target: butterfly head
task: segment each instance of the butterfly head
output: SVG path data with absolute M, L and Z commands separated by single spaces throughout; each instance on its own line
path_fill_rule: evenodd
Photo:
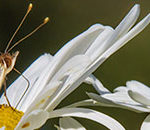
M 17 57 L 19 53 L 19 51 L 14 52 L 16 53 L 11 54 L 6 52 L 7 53 L 2 53 L 0 56 L 0 65 L 4 67 L 7 75 L 14 67 Z

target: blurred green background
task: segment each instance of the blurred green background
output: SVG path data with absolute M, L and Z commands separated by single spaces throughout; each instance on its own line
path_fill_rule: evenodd
M 150 0 L 33 0 L 35 1 L 27 0 L 0 0 L 0 51 L 2 52 L 5 48 L 8 41 L 11 36 L 25 13 L 29 3 L 31 2 L 34 4 L 33 9 L 27 19 L 23 26 L 20 30 L 18 34 L 15 38 L 13 43 L 28 33 L 32 31 L 35 27 L 39 25 L 46 16 L 50 17 L 51 21 L 45 26 L 32 36 L 24 41 L 19 45 L 13 49 L 13 51 L 17 50 L 21 51 L 16 64 L 16 68 L 22 72 L 39 56 L 44 53 L 50 53 L 53 55 L 67 42 L 85 30 L 93 24 L 98 23 L 111 26 L 116 28 L 117 25 L 135 3 L 139 3 L 141 6 L 141 13 L 138 21 L 140 21 L 144 16 L 150 12 Z M 102 81 L 105 86 L 111 90 L 121 85 L 125 85 L 126 81 L 134 79 L 142 82 L 145 84 L 150 86 L 150 62 L 149 58 L 150 52 L 150 37 L 148 36 L 150 33 L 149 25 L 145 30 L 132 40 L 125 46 L 116 53 L 114 54 L 93 73 Z M 122 123 L 127 130 L 139 130 L 141 124 L 147 114 L 139 114 L 126 110 L 116 108 L 96 107 L 91 107 L 97 110 L 113 117 L 121 123 Z M 95 91 L 90 85 L 82 84 L 81 86 L 63 101 L 60 106 L 64 106 L 80 100 L 89 98 L 85 95 L 85 91 Z M 76 118 L 78 120 L 89 130 L 108 130 L 100 125 L 96 123 L 89 120 L 82 119 Z M 58 123 L 58 119 L 54 119 L 47 122 L 45 126 L 40 129 L 42 130 L 55 130 L 53 125 Z M 10 84 L 18 75 L 12 72 L 8 77 L 7 84 Z

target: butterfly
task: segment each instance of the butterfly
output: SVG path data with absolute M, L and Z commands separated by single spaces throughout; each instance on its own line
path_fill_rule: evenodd
M 14 70 L 22 76 L 28 83 L 28 85 L 22 96 L 16 106 L 16 108 L 27 91 L 29 87 L 29 83 L 30 84 L 28 79 L 16 69 L 14 68 L 17 58 L 18 54 L 19 56 L 19 51 L 15 51 L 17 52 L 10 54 L 12 53 L 9 53 L 14 47 L 30 36 L 35 32 L 49 21 L 49 19 L 47 16 L 42 23 L 31 32 L 17 42 L 10 48 L 9 47 L 15 36 L 24 22 L 26 18 L 31 10 L 33 6 L 31 2 L 28 7 L 27 11 L 22 20 L 17 28 L 15 32 L 8 43 L 6 48 L 4 52 L 0 52 L 0 91 L 4 85 L 4 95 L 6 99 L 9 106 L 11 106 L 11 105 L 8 99 L 6 92 L 6 78 L 7 74 L 8 74 L 13 70 Z

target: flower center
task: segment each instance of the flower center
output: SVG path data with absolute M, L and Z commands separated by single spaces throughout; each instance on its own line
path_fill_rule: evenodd
M 9 106 L 5 104 L 1 105 L 0 106 L 0 128 L 5 127 L 5 130 L 14 130 L 14 129 L 17 125 L 21 118 L 24 114 L 22 111 L 18 111 L 18 110 Z

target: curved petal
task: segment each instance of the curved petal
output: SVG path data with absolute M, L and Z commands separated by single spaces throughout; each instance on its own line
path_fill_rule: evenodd
M 87 50 L 85 54 L 86 55 L 90 57 L 92 61 L 93 61 L 103 53 L 110 45 L 105 43 L 107 42 L 106 41 L 113 35 L 114 31 L 114 30 L 113 28 L 109 26 L 105 26 L 105 27 L 104 31 L 100 34 L 99 35 Z
M 86 69 L 89 71 L 94 72 L 97 68 L 100 65 L 111 55 L 116 51 L 122 47 L 124 45 L 130 40 L 143 30 L 150 22 L 150 14 L 149 14 L 134 27 L 126 34 L 119 39 L 109 48 L 98 58 L 97 59 L 96 61 L 91 64 L 91 66 L 88 66 L 90 67 Z
M 26 116 L 25 114 L 17 126 L 15 130 L 31 130 L 36 129 L 40 127 L 45 123 L 48 118 L 48 112 L 44 111 L 39 109 L 40 110 L 36 110 L 32 112 L 28 115 Z
M 150 128 L 150 113 L 145 119 L 142 124 L 141 127 L 141 129 L 139 130 L 149 130 Z
M 128 92 L 128 88 L 124 86 L 120 86 L 116 88 L 112 91 L 115 92 L 126 92 L 127 93 Z
M 92 74 L 87 78 L 86 78 L 84 82 L 90 84 L 92 84 L 95 89 L 99 94 L 103 94 L 110 93 L 110 91 L 106 88 L 105 88 L 101 82 Z
M 117 40 L 128 32 L 128 31 L 133 25 L 136 21 L 138 17 L 140 12 L 140 8 L 138 4 L 136 4 L 130 11 L 126 16 L 116 28 L 115 30 L 111 29 L 112 28 L 104 27 L 106 28 L 105 31 L 103 31 L 95 41 L 95 43 L 99 44 L 99 48 L 98 46 L 95 50 L 91 51 L 91 54 L 94 60 L 103 53 L 114 44 Z M 104 39 L 105 37 L 104 38 L 105 34 L 107 37 L 107 39 Z M 104 36 L 100 36 L 103 34 L 104 32 Z M 106 31 L 106 34 L 105 33 Z
M 145 96 L 150 98 L 150 88 L 142 83 L 138 81 L 134 80 L 130 80 L 132 81 L 128 81 L 126 84 L 126 85 L 128 88 L 128 89 L 138 93 L 142 95 L 142 94 L 145 95 Z
M 87 93 L 90 98 L 98 102 L 98 103 L 92 105 L 98 105 L 110 107 L 119 107 L 131 110 L 138 112 L 148 112 L 150 111 L 148 107 L 144 105 L 145 104 L 138 101 L 137 103 L 137 99 L 143 101 L 145 99 L 141 98 L 141 95 L 138 95 L 138 98 L 138 99 L 136 98 L 137 97 L 134 93 L 133 97 L 132 97 L 130 90 L 128 95 L 128 90 L 132 89 L 131 88 L 135 90 L 138 89 L 138 86 L 141 85 L 141 89 L 143 89 L 141 92 L 146 89 L 143 88 L 145 88 L 148 89 L 148 93 L 149 92 L 149 88 L 142 84 L 136 81 L 133 81 L 127 82 L 127 87 L 122 86 L 115 89 L 114 88 L 114 93 L 112 93 L 104 87 L 96 77 L 95 78 L 90 76 L 90 79 L 88 76 L 88 81 L 86 80 L 87 82 L 92 83 L 92 84 L 96 89 L 99 93 L 101 95 L 98 95 L 94 93 Z M 91 102 L 85 102 L 86 104 L 93 103 Z M 84 104 L 84 102 L 79 102 L 81 103 L 79 105 L 81 104 Z M 135 97 L 136 99 L 136 100 L 134 99 Z M 146 101 L 148 102 L 147 99 Z M 75 104 L 77 105 L 79 104 Z M 139 90 L 140 92 L 140 89 Z
M 59 120 L 60 130 L 86 130 L 79 122 L 74 119 L 70 117 L 64 117 Z
M 99 95 L 92 93 L 88 93 L 88 96 L 94 100 L 100 103 L 97 103 L 102 106 L 113 107 L 118 107 L 131 110 L 137 112 L 149 112 L 150 110 L 145 106 L 141 104 L 136 102 L 130 98 L 128 94 L 123 92 L 118 92 L 110 94 Z
M 51 79 L 57 72 L 68 60 L 74 56 L 79 55 L 80 55 L 84 54 L 87 49 L 89 48 L 92 43 L 97 37 L 104 29 L 104 26 L 100 24 L 96 24 L 92 26 L 89 29 L 82 33 L 81 34 L 70 41 L 65 45 L 54 55 L 54 59 L 52 63 L 52 67 L 51 65 L 47 71 L 49 72 L 45 78 L 44 76 L 42 80 L 50 81 Z
M 34 101 L 31 102 L 33 103 L 31 103 L 29 108 L 27 109 L 26 114 L 31 112 L 32 111 L 36 109 L 44 109 L 49 103 L 48 99 L 50 98 L 53 93 L 54 95 L 54 93 L 58 87 L 61 87 L 63 83 L 61 82 L 54 82 L 56 83 L 51 83 L 51 86 L 50 86 L 46 88 L 44 88 L 43 92 L 41 92 L 39 96 L 36 97 Z
M 85 68 L 89 65 L 91 61 L 89 57 L 84 55 L 77 55 L 73 57 L 68 60 L 59 70 L 54 76 L 51 81 L 57 81 L 61 79 L 62 79 L 65 74 L 69 75 L 74 74 L 79 71 L 84 70 L 85 70 Z
M 113 46 L 108 49 L 100 58 L 105 57 L 103 58 L 107 58 L 111 55 L 116 51 L 119 49 L 134 37 L 144 29 L 150 22 L 150 14 L 149 14 L 144 18 L 142 19 L 144 20 L 142 20 L 136 25 L 126 34 L 116 41 Z
M 68 77 L 65 82 L 63 86 L 59 88 L 58 89 L 54 95 L 52 97 L 51 95 L 51 100 L 46 108 L 46 110 L 50 111 L 54 109 L 65 97 L 75 89 L 72 85 L 73 84 L 74 84 L 77 78 L 81 76 L 80 75 L 85 69 L 88 65 L 89 65 L 90 61 L 89 57 L 88 57 L 84 55 L 79 55 L 75 56 L 68 61 L 60 70 L 56 75 L 57 76 L 53 78 L 57 80 L 62 78 L 59 77 L 62 76 L 67 72 L 68 73 Z M 71 91 L 69 92 L 68 93 L 68 88 Z M 57 75 L 58 73 L 58 77 Z M 78 87 L 77 85 L 76 87 Z
M 90 109 L 80 108 L 65 108 L 57 110 L 56 110 L 52 112 L 49 113 L 49 118 L 62 117 L 66 117 L 70 116 L 84 118 L 92 120 L 103 125 L 109 129 L 114 130 L 125 130 L 125 128 L 118 122 L 112 118 L 104 114 Z
M 132 99 L 138 102 L 147 106 L 149 106 L 150 104 L 150 88 L 143 84 L 137 81 L 131 80 L 133 81 L 129 81 L 126 83 L 129 90 L 129 94 Z
M 134 91 L 130 90 L 128 92 L 129 95 L 133 100 L 146 106 L 150 106 L 150 99 L 145 96 L 142 94 L 142 95 Z
M 140 12 L 140 5 L 139 4 L 135 4 L 130 11 L 124 18 L 121 22 L 115 29 L 116 33 L 117 31 L 117 35 L 116 39 L 117 39 L 127 33 L 130 28 L 134 25 L 136 21 L 139 16 Z

